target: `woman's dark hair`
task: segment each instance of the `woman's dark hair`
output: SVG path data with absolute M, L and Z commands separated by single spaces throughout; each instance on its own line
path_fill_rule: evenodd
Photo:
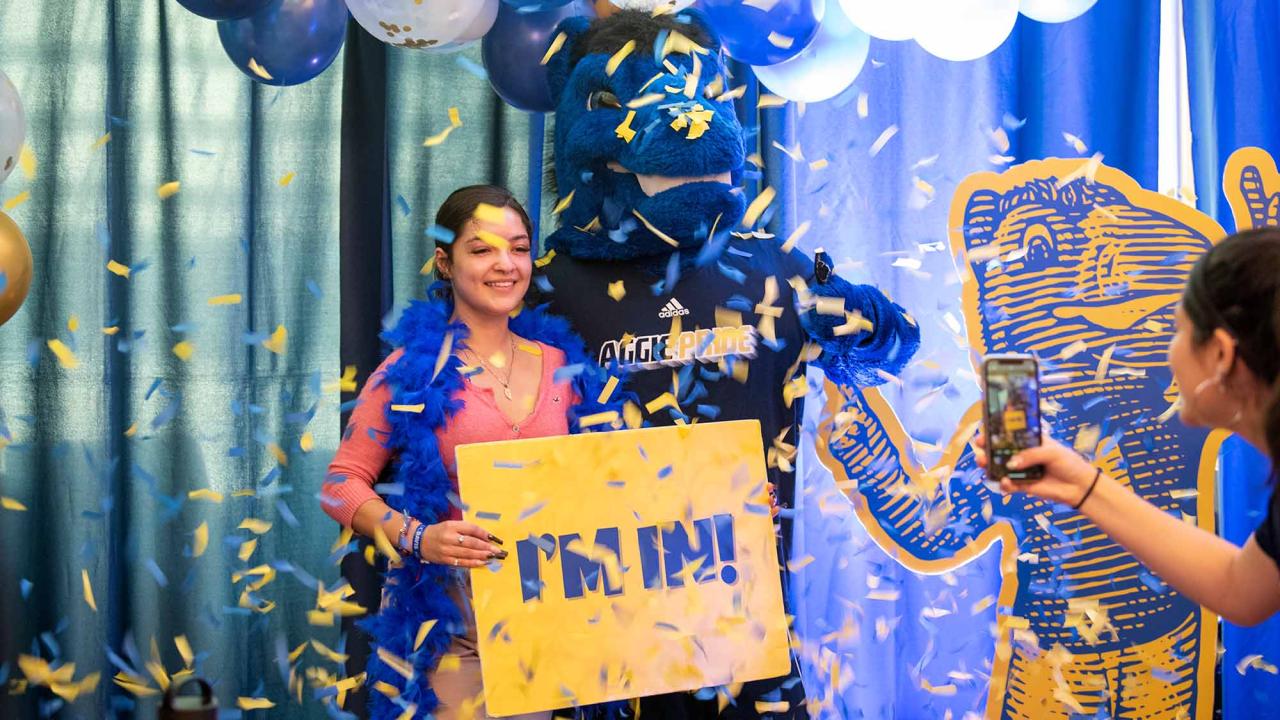
M 500 186 L 483 184 L 463 187 L 456 190 L 448 196 L 436 213 L 435 224 L 453 233 L 455 239 L 461 237 L 467 223 L 473 218 L 478 205 L 485 204 L 501 208 L 509 207 L 517 213 L 531 239 L 533 235 L 533 225 L 525 209 L 510 191 Z M 452 258 L 452 242 L 436 239 L 436 247 L 441 248 Z
M 1265 415 L 1265 435 L 1275 477 L 1280 464 L 1280 228 L 1265 228 L 1240 232 L 1227 237 L 1208 251 L 1192 268 L 1182 301 L 1184 310 L 1194 329 L 1193 341 L 1203 345 L 1218 327 L 1226 330 L 1237 342 L 1237 356 L 1261 381 L 1273 387 Z

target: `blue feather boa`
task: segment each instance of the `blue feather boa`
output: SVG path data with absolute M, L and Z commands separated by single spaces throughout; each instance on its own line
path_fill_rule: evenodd
M 436 364 L 447 341 L 458 347 L 468 337 L 466 325 L 451 321 L 453 306 L 436 283 L 428 294 L 442 299 L 412 302 L 395 327 L 383 334 L 384 341 L 405 351 L 399 360 L 387 368 L 386 377 L 395 404 L 423 405 L 422 413 L 391 413 L 389 445 L 396 454 L 395 480 L 403 485 L 403 510 L 429 525 L 447 518 L 454 489 L 439 452 L 435 432 L 464 406 L 455 396 L 463 386 L 462 362 L 451 353 L 437 374 Z M 453 582 L 455 569 L 405 558 L 403 563 L 386 571 L 383 608 L 358 624 L 373 637 L 366 678 L 371 718 L 399 718 L 409 706 L 417 706 L 412 718 L 428 718 L 438 706 L 438 698 L 427 682 L 428 674 L 448 648 L 454 636 L 466 629 L 459 609 L 447 594 L 448 583 Z M 509 322 L 517 335 L 556 347 L 566 354 L 566 366 L 556 377 L 572 374 L 572 387 L 582 401 L 568 409 L 571 432 L 581 432 L 580 419 L 586 415 L 620 408 L 626 396 L 618 391 L 607 405 L 596 401 L 609 375 L 588 358 L 584 342 L 571 331 L 567 322 L 538 308 L 525 310 Z M 413 667 L 413 677 L 407 679 L 378 656 L 378 649 L 406 661 Z M 412 647 L 419 626 L 430 619 L 436 622 L 417 651 Z M 383 682 L 400 692 L 394 700 L 375 686 Z

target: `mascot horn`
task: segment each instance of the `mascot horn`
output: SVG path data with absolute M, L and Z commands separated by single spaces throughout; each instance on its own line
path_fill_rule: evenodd
M 758 419 L 781 512 L 784 559 L 789 529 L 788 508 L 794 497 L 793 461 L 805 384 L 805 361 L 814 361 L 835 383 L 877 385 L 903 368 L 919 346 L 919 330 L 912 318 L 873 287 L 852 285 L 809 258 L 775 240 L 739 234 L 745 203 L 739 184 L 745 159 L 744 133 L 733 108 L 734 93 L 715 35 L 697 11 L 661 15 L 623 10 L 604 19 L 571 18 L 561 23 L 547 70 L 556 102 L 554 168 L 560 203 L 560 227 L 549 236 L 533 298 L 569 320 L 598 362 L 621 364 L 645 409 L 630 407 L 629 424 L 665 425 L 698 421 Z M 734 695 L 724 688 L 641 699 L 641 718 L 807 718 L 804 692 L 794 660 L 790 676 L 747 683 Z

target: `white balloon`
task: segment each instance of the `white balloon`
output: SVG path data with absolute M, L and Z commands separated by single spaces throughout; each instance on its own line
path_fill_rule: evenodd
M 864 32 L 874 37 L 886 40 L 909 40 L 915 35 L 919 10 L 920 0 L 838 0 L 846 17 Z
M 500 0 L 420 0 L 347 0 L 348 8 L 358 23 L 375 38 L 395 46 L 432 51 L 455 49 L 484 35 L 491 27 L 496 17 Z
M 956 61 L 972 60 L 985 56 L 999 47 L 1010 34 L 1018 18 L 1020 0 L 919 0 L 920 4 L 915 39 L 926 51 L 940 58 Z
M 758 78 L 773 93 L 796 102 L 820 102 L 835 97 L 850 86 L 863 68 L 869 51 L 870 36 L 851 22 L 841 10 L 837 0 L 826 0 L 826 13 L 813 40 L 800 54 L 784 62 L 768 66 L 756 66 L 752 68 Z
M 16 88 L 4 73 L 0 70 L 0 184 L 4 181 L 18 164 L 21 150 L 25 139 L 25 126 L 26 122 L 24 110 Z
M 1048 23 L 1060 23 L 1076 18 L 1091 8 L 1098 0 L 1021 0 L 1020 7 L 1020 13 L 1036 21 Z

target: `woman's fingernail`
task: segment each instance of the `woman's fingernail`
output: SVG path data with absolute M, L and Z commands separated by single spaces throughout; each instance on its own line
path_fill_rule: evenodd
M 505 560 L 508 556 L 508 552 L 504 550 L 496 552 L 491 552 L 488 557 L 491 559 Z
M 1013 470 L 1020 470 L 1022 467 L 1022 460 L 1018 457 L 1014 457 L 1009 460 L 1006 464 L 1006 468 Z
M 488 540 L 496 543 L 500 545 L 504 544 L 502 540 L 496 536 L 490 533 L 488 536 Z

